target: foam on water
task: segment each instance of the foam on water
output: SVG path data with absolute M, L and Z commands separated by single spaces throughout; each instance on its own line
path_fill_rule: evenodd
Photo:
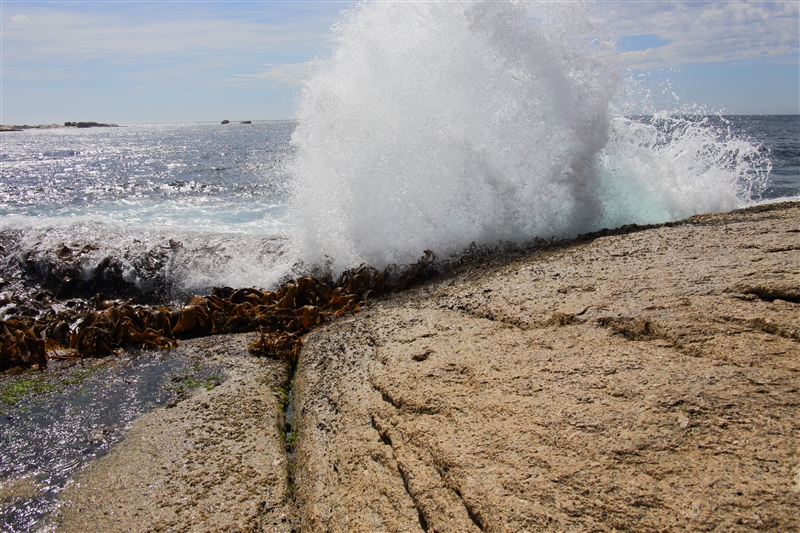
M 4 277 L 4 290 L 14 287 L 10 280 L 26 279 L 66 297 L 77 295 L 89 296 L 98 292 L 117 297 L 136 294 L 150 301 L 169 301 L 177 303 L 194 293 L 205 294 L 214 286 L 249 287 L 253 286 L 270 287 L 287 275 L 286 238 L 272 234 L 192 231 L 188 228 L 150 227 L 127 224 L 100 217 L 85 217 L 70 220 L 5 217 L 12 229 L 0 236 L 0 272 Z
M 754 188 L 762 187 L 768 169 L 754 147 L 705 122 L 661 114 L 646 123 L 624 118 L 613 102 L 623 94 L 613 41 L 603 30 L 603 25 L 585 4 L 524 2 L 388 3 L 360 3 L 335 30 L 336 48 L 305 86 L 292 143 L 297 153 L 289 168 L 295 179 L 290 212 L 294 253 L 307 264 L 328 264 L 336 271 L 366 262 L 378 267 L 413 262 L 428 248 L 441 255 L 457 254 L 469 245 L 565 236 L 619 224 L 663 222 L 697 213 L 730 210 L 750 201 Z

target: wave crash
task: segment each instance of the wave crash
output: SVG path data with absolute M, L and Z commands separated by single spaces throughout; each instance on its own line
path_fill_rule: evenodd
M 563 237 L 629 223 L 658 223 L 699 213 L 731 210 L 749 203 L 762 190 L 770 162 L 750 143 L 735 139 L 718 118 L 659 113 L 634 118 L 623 114 L 626 84 L 618 64 L 615 42 L 596 11 L 584 4 L 523 2 L 425 3 L 362 3 L 346 14 L 344 21 L 334 28 L 335 48 L 330 58 L 321 61 L 305 86 L 292 143 L 297 155 L 288 165 L 294 181 L 290 215 L 293 231 L 293 253 L 305 264 L 328 265 L 334 272 L 366 263 L 378 267 L 412 263 L 428 248 L 441 257 L 460 253 L 472 243 L 483 245 Z

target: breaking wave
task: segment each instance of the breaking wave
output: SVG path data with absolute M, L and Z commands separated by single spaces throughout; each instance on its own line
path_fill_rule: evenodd
M 566 236 L 629 223 L 658 223 L 702 212 L 727 211 L 748 203 L 763 187 L 770 165 L 756 147 L 731 135 L 716 117 L 694 117 L 663 113 L 629 119 L 618 110 L 626 88 L 617 63 L 616 44 L 591 6 L 581 3 L 497 2 L 413 3 L 383 2 L 358 4 L 334 30 L 336 45 L 330 58 L 321 61 L 304 88 L 292 141 L 296 156 L 288 167 L 294 179 L 290 212 L 293 254 L 307 264 L 324 264 L 337 271 L 363 263 L 377 266 L 412 263 L 428 248 L 440 255 L 458 254 L 472 243 L 481 245 Z

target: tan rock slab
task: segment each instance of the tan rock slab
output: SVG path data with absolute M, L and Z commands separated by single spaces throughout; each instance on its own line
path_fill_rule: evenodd
M 279 362 L 252 357 L 246 350 L 248 334 L 182 341 L 180 350 L 202 358 L 204 362 L 218 362 L 225 366 L 227 379 L 212 390 L 199 390 L 172 408 L 156 409 L 137 420 L 122 442 L 76 477 L 75 482 L 61 494 L 62 505 L 54 519 L 58 522 L 57 532 L 160 532 L 195 532 L 298 531 L 298 521 L 288 481 L 288 466 L 282 438 L 283 418 L 279 388 L 287 382 L 287 367 Z
M 535 252 L 486 261 L 439 281 L 380 302 L 364 312 L 308 335 L 301 355 L 295 394 L 298 432 L 295 479 L 304 532 L 329 531 L 799 531 L 800 520 L 800 203 L 769 205 L 729 214 L 699 216 L 677 224 L 598 235 Z

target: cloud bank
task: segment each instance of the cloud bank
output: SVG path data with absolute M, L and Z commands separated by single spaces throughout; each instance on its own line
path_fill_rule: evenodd
M 617 2 L 612 4 L 612 24 L 619 35 L 654 35 L 670 44 L 643 50 L 621 52 L 620 57 L 622 66 L 636 68 L 658 68 L 697 63 L 760 60 L 768 59 L 798 62 L 800 50 L 800 3 L 793 1 L 778 2 Z

